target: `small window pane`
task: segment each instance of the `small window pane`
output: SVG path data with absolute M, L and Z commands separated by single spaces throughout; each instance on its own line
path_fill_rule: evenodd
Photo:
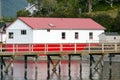
M 21 30 L 21 35 L 26 35 L 26 33 L 27 35 L 26 30 Z
M 62 32 L 62 39 L 65 39 L 65 32 Z
M 75 39 L 76 39 L 80 38 L 77 36 L 79 36 L 77 31 L 76 33 L 75 31 Z
M 9 39 L 13 39 L 13 34 L 14 36 L 13 32 L 9 32 Z
M 50 29 L 47 29 L 47 32 L 50 32 Z
M 90 32 L 89 35 L 89 39 L 93 39 L 93 32 Z

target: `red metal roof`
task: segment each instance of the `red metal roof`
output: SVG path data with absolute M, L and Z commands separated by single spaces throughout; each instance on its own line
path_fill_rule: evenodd
M 45 18 L 31 17 L 21 17 L 17 18 L 19 19 L 25 23 L 26 24 L 33 29 L 76 29 L 91 30 L 97 30 L 95 29 L 100 30 L 104 30 L 105 28 L 91 19 L 89 18 Z

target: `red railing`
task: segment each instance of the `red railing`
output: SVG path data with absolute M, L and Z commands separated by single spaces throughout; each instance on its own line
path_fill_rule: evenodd
M 12 52 L 40 52 L 44 53 L 53 52 L 71 52 L 76 53 L 80 51 L 88 51 L 89 53 L 93 51 L 99 51 L 104 52 L 109 50 L 110 52 L 110 50 L 113 51 L 120 51 L 120 44 L 116 44 L 115 42 L 115 44 L 101 43 L 66 43 L 66 44 L 64 43 L 62 44 L 1 44 L 0 47 L 0 51 L 3 52 L 9 52 L 7 53 Z
M 56 52 L 69 51 L 73 51 L 78 50 L 76 51 L 83 50 L 87 47 L 85 46 L 88 46 L 88 44 L 81 44 L 83 43 L 79 44 L 71 44 L 73 43 L 69 44 L 70 43 L 66 44 L 1 44 L 0 46 L 1 46 L 0 50 L 1 48 L 1 51 L 10 52 L 14 52 L 12 51 L 17 52 Z

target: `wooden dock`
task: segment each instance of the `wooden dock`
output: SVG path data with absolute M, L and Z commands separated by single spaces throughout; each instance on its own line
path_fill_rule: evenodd
M 18 55 L 24 56 L 25 70 L 25 78 L 26 80 L 27 72 L 27 57 L 33 57 L 35 60 L 35 71 L 37 71 L 37 66 L 38 56 L 42 54 L 45 54 L 47 57 L 47 79 L 49 80 L 50 78 L 50 65 L 51 63 L 53 67 L 52 68 L 53 73 L 56 73 L 57 69 L 57 66 L 59 66 L 59 76 L 61 73 L 61 67 L 60 69 L 61 64 L 60 63 L 62 59 L 62 55 L 68 55 L 68 74 L 70 79 L 69 80 L 71 79 L 71 58 L 72 56 L 76 56 L 80 57 L 80 73 L 80 77 L 82 77 L 82 57 L 84 54 L 88 54 L 90 57 L 90 61 L 89 59 L 90 65 L 90 79 L 92 78 L 93 74 L 93 69 L 94 71 L 99 73 L 98 70 L 101 69 L 102 71 L 104 63 L 103 65 L 102 63 L 104 60 L 104 56 L 108 54 L 109 60 L 109 67 L 110 71 L 109 74 L 111 77 L 112 73 L 112 55 L 119 55 L 120 53 L 120 43 L 84 43 L 86 44 L 82 43 L 66 43 L 61 44 L 1 44 L 0 47 L 1 66 L 1 70 L 3 70 L 3 66 L 5 67 L 4 70 L 5 73 L 8 73 L 8 69 L 11 65 L 12 68 L 11 69 L 12 73 L 10 74 L 13 74 L 13 63 L 15 56 L 20 56 Z M 4 57 L 10 57 L 10 61 L 8 65 L 5 64 L 5 60 Z M 96 61 L 93 56 L 95 55 L 99 55 L 100 57 Z M 55 61 L 55 63 L 53 57 L 57 57 Z

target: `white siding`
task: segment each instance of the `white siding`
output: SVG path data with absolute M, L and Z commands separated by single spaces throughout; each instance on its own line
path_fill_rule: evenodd
M 50 32 L 46 30 L 34 30 L 30 28 L 30 27 L 20 20 L 18 20 L 20 19 L 16 20 L 13 24 L 8 27 L 6 33 L 7 35 L 6 39 L 6 43 L 20 43 L 20 44 L 24 43 L 28 44 L 26 43 L 79 43 L 94 42 L 99 42 L 99 35 L 105 31 L 103 30 L 50 30 Z M 9 32 L 13 32 L 14 34 L 13 39 L 9 39 Z M 21 30 L 27 30 L 27 35 L 21 35 Z M 63 40 L 61 35 L 63 31 L 64 32 L 66 33 L 66 38 L 64 39 Z M 89 33 L 92 32 L 93 34 L 93 38 L 91 41 L 89 38 Z M 79 36 L 79 39 L 75 39 L 75 32 L 78 32 Z
M 3 44 L 6 40 L 6 34 L 4 33 L 0 33 L 0 42 L 3 42 Z
M 29 27 L 27 26 L 29 25 L 27 25 L 21 21 L 20 20 L 16 20 L 13 24 L 8 27 L 6 31 L 7 36 L 6 37 L 6 43 L 32 43 L 33 41 L 33 33 L 31 28 Z M 9 34 L 8 36 L 9 32 L 13 32 L 14 33 L 13 37 L 15 37 L 13 39 L 9 39 Z M 27 32 L 27 34 L 25 35 L 21 35 L 21 30 L 26 30 Z
M 33 43 L 79 43 L 94 42 L 99 42 L 99 35 L 105 31 L 103 30 L 50 30 L 50 32 L 47 32 L 47 30 L 34 30 L 33 33 Z M 61 38 L 61 33 L 64 32 L 66 33 L 66 38 L 64 39 Z M 91 41 L 89 38 L 89 32 L 93 32 L 93 38 Z M 78 32 L 79 34 L 79 39 L 76 40 L 75 37 L 75 32 Z
M 104 42 L 102 43 L 107 42 L 120 42 L 120 36 L 116 35 L 118 36 L 110 35 L 101 34 L 99 37 L 100 42 Z
M 1 36 L 3 37 L 2 42 L 5 43 L 6 41 L 6 34 L 5 33 Z
M 106 42 L 106 36 L 104 34 L 100 34 L 99 37 L 99 41 L 100 43 L 105 42 Z
M 106 42 L 120 42 L 120 36 L 106 36 Z

